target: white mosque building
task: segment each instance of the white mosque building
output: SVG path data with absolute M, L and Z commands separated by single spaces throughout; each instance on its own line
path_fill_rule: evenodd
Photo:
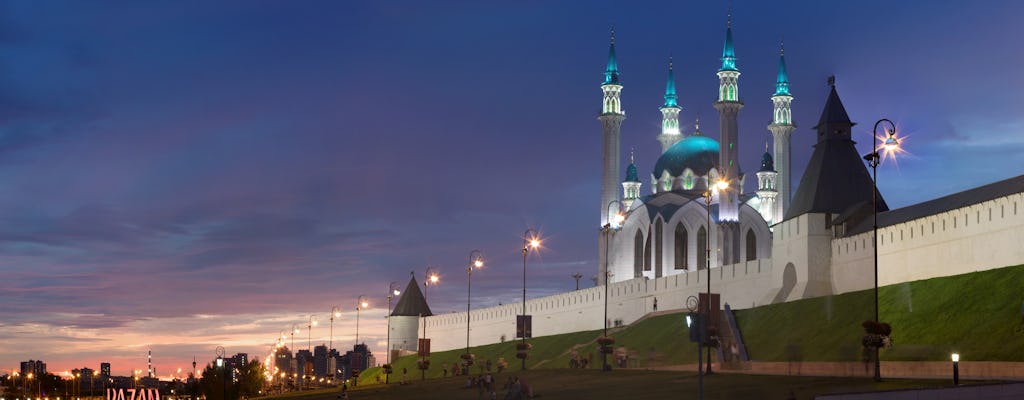
M 600 116 L 603 142 L 599 250 L 596 272 L 602 278 L 607 267 L 609 284 L 601 280 L 598 286 L 526 301 L 535 337 L 603 328 L 605 303 L 609 320 L 630 324 L 650 312 L 656 298 L 661 310 L 685 309 L 687 297 L 706 291 L 709 278 L 712 292 L 721 294 L 721 301 L 736 309 L 867 289 L 874 286 L 873 214 L 878 210 L 878 285 L 885 285 L 1024 264 L 1024 175 L 890 211 L 882 196 L 872 202 L 873 182 L 851 136 L 852 123 L 833 84 L 815 127 L 817 142 L 811 150 L 811 158 L 795 191 L 791 191 L 790 137 L 796 128 L 790 112 L 792 97 L 783 54 L 780 50 L 776 88 L 770 99 L 775 107 L 768 129 L 773 136 L 773 153 L 764 153 L 756 173 L 757 189 L 753 194 L 741 191 L 746 176 L 740 168 L 738 118 L 743 105 L 738 94 L 740 73 L 733 48 L 731 26 L 727 26 L 718 76 L 720 87 L 715 107 L 719 114 L 718 141 L 704 134 L 697 125 L 692 135 L 681 134 L 673 73 L 669 64 L 661 133 L 656 137 L 663 151 L 648 176 L 650 191 L 644 195 L 640 172 L 633 160 L 624 170 L 620 162 L 620 128 L 625 118 L 613 34 L 602 88 L 603 106 Z M 472 347 L 515 338 L 517 315 L 524 313 L 519 303 L 433 316 L 420 291 L 407 289 L 391 317 L 392 349 L 415 350 L 416 339 L 425 328 L 435 352 L 465 347 L 468 320 Z M 719 181 L 728 183 L 724 190 L 715 190 Z

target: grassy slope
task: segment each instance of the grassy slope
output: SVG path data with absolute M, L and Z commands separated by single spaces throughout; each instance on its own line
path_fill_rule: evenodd
M 882 320 L 892 325 L 895 346 L 882 352 L 883 360 L 947 360 L 952 351 L 958 351 L 965 360 L 1024 361 L 1024 326 L 1021 322 L 1021 302 L 1024 298 L 1024 265 L 957 276 L 905 283 L 880 288 L 880 314 Z M 873 292 L 867 291 L 803 300 L 737 311 L 736 316 L 752 359 L 764 361 L 855 361 L 860 359 L 861 322 L 873 317 Z M 612 335 L 616 340 L 616 346 L 625 345 L 636 358 L 632 366 L 647 367 L 693 363 L 696 358 L 696 347 L 690 343 L 682 314 L 669 314 L 649 318 Z M 550 369 L 568 367 L 569 349 L 578 344 L 586 344 L 577 349 L 581 356 L 593 353 L 595 366 L 601 361 L 593 341 L 601 331 L 586 331 L 535 338 L 530 340 L 534 347 L 527 363 L 528 368 Z M 519 360 L 515 358 L 515 341 L 472 348 L 479 361 L 505 358 L 512 370 L 519 370 Z M 464 349 L 433 353 L 428 378 L 442 377 L 441 364 L 457 362 Z M 421 376 L 416 367 L 417 357 L 408 356 L 395 360 L 395 372 L 408 368 L 408 380 L 418 380 Z M 362 374 L 361 381 L 374 382 L 381 369 L 372 368 Z
M 948 360 L 950 352 L 957 351 L 967 360 L 1020 361 L 1024 358 L 1024 341 L 1020 340 L 1024 327 L 1021 321 L 1021 302 L 1024 298 L 1024 265 L 956 276 L 918 281 L 883 287 L 879 291 L 880 320 L 892 324 L 894 347 L 882 351 L 882 360 Z M 853 361 L 859 359 L 859 339 L 863 331 L 859 323 L 873 317 L 873 290 L 810 299 L 743 310 L 736 313 L 751 358 L 757 360 Z

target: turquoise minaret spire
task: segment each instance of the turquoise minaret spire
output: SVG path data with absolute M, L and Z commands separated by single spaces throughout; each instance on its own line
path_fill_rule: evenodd
M 615 43 L 614 28 L 612 27 L 610 31 L 610 43 L 608 59 L 605 75 L 605 79 L 603 84 L 619 84 L 619 74 L 616 57 L 615 48 Z
M 665 102 L 663 107 L 678 107 L 677 100 L 677 96 L 674 77 L 673 66 L 673 59 L 670 54 L 669 61 L 668 77 L 667 81 L 665 95 Z
M 739 71 L 736 67 L 736 58 L 733 43 L 731 28 L 731 11 L 727 19 L 727 27 L 722 57 L 722 65 L 719 71 Z
M 785 95 L 787 96 L 791 95 L 789 91 L 789 84 L 784 55 L 784 45 L 780 42 L 780 54 L 777 77 L 775 96 Z
M 666 86 L 664 105 L 659 109 L 663 115 L 662 131 L 657 138 L 661 145 L 663 153 L 670 147 L 682 139 L 678 119 L 678 115 L 682 109 L 678 106 L 673 69 L 673 61 L 670 54 L 669 61 L 668 78 Z

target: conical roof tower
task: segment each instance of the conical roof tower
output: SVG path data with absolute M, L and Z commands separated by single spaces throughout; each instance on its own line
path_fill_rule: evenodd
M 874 185 L 866 166 L 854 145 L 851 135 L 852 128 L 855 124 L 851 121 L 835 89 L 834 78 L 830 78 L 830 92 L 817 126 L 818 140 L 793 199 L 791 207 L 786 211 L 785 220 L 806 213 L 826 213 L 839 214 L 856 205 L 871 204 Z M 877 203 L 878 212 L 889 210 L 880 194 Z
M 414 276 L 412 276 L 405 290 L 402 294 L 390 316 L 431 316 L 433 315 L 420 288 Z

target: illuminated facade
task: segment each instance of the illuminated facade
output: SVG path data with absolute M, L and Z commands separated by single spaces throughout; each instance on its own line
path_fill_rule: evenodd
M 776 115 L 770 128 L 776 131 L 776 157 L 766 152 L 757 173 L 757 192 L 743 193 L 745 177 L 740 171 L 738 117 L 743 104 L 739 96 L 739 72 L 730 21 L 726 28 L 721 61 L 717 75 L 719 86 L 717 100 L 713 104 L 719 115 L 719 141 L 702 134 L 699 119 L 695 122 L 693 132 L 688 135 L 683 132 L 678 118 L 682 108 L 678 100 L 673 63 L 670 57 L 663 105 L 659 109 L 662 115 L 661 131 L 656 138 L 662 150 L 650 174 L 650 195 L 642 195 L 637 165 L 632 155 L 622 184 L 621 210 L 626 218 L 608 238 L 600 236 L 598 277 L 603 277 L 604 267 L 609 268 L 612 282 L 644 277 L 655 278 L 764 258 L 771 257 L 771 225 L 781 221 L 788 199 L 779 190 L 779 176 L 789 177 L 788 135 L 796 128 L 789 120 L 791 96 L 784 62 L 780 59 L 778 79 L 773 100 Z M 619 170 L 609 153 L 619 154 L 619 131 L 623 117 L 619 72 L 612 41 L 605 79 L 601 86 L 604 93 L 602 114 L 604 146 L 604 178 L 608 179 L 610 169 Z M 616 197 L 609 197 L 602 186 L 601 226 L 608 223 L 610 214 L 616 212 Z M 788 161 L 777 168 L 774 160 L 780 153 Z

